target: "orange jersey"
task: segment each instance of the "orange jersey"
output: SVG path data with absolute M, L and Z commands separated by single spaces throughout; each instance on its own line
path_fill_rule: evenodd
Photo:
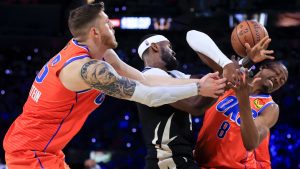
M 88 47 L 80 45 L 73 39 L 71 39 L 65 48 L 61 50 L 58 54 L 49 60 L 36 77 L 33 83 L 27 100 L 23 108 L 22 114 L 16 119 L 7 132 L 3 143 L 6 153 L 10 153 L 29 150 L 43 152 L 56 153 L 63 149 L 70 140 L 76 135 L 83 125 L 89 114 L 101 104 L 105 96 L 102 92 L 94 89 L 89 89 L 84 91 L 76 92 L 71 91 L 65 88 L 58 77 L 61 70 L 70 63 L 79 59 L 90 57 Z
M 252 151 L 248 151 L 244 148 L 240 128 L 240 118 L 238 101 L 233 90 L 229 90 L 221 97 L 218 100 L 205 114 L 203 125 L 199 133 L 195 149 L 195 157 L 200 166 L 204 168 L 255 168 L 265 166 L 261 168 L 270 168 L 270 159 L 268 146 L 269 142 L 269 133 L 256 150 Z M 252 111 L 252 115 L 254 119 L 268 106 L 273 103 L 272 97 L 269 95 L 257 95 L 249 97 Z

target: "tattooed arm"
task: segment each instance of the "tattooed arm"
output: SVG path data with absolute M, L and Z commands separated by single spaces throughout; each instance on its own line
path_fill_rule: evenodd
M 178 86 L 166 87 L 152 87 L 146 86 L 134 80 L 129 79 L 121 76 L 113 69 L 111 65 L 106 62 L 97 60 L 91 60 L 82 65 L 81 71 L 81 76 L 84 81 L 90 86 L 103 92 L 109 95 L 117 98 L 135 101 L 150 106 L 159 106 L 165 104 L 171 103 L 181 99 L 190 97 L 198 94 L 198 90 L 200 86 L 195 84 L 191 84 Z
M 100 90 L 106 94 L 117 98 L 129 100 L 152 106 L 158 106 L 175 102 L 176 101 L 200 94 L 206 96 L 213 97 L 217 97 L 218 94 L 223 93 L 225 84 L 225 80 L 221 79 L 217 80 L 214 79 L 217 74 L 211 74 L 207 75 L 196 83 L 191 83 L 182 85 L 162 86 L 148 86 L 136 81 L 119 75 L 108 62 L 86 58 L 71 63 L 62 69 L 59 75 L 60 80 L 65 87 L 72 91 L 77 91 L 84 90 L 88 88 L 93 88 Z
M 129 79 L 125 77 L 119 76 L 115 70 L 107 63 L 103 61 L 93 60 L 91 60 L 83 65 L 81 69 L 81 76 L 87 84 L 96 89 L 100 90 L 109 95 L 115 97 L 123 99 L 128 99 L 132 96 L 137 85 L 137 82 Z

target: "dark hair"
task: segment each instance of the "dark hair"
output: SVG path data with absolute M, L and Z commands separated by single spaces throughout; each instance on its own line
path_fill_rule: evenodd
M 85 33 L 84 30 L 84 29 L 96 19 L 101 11 L 104 11 L 104 3 L 102 2 L 98 3 L 92 4 L 87 4 L 83 6 L 77 8 L 71 11 L 68 19 L 68 23 L 69 29 L 73 37 L 77 37 Z
M 159 34 L 149 34 L 144 36 L 143 36 L 140 41 L 139 45 L 141 45 L 142 42 L 150 37 L 158 35 Z M 147 54 L 148 54 L 149 50 L 148 49 L 150 48 L 147 48 L 142 55 L 142 58 L 144 58 L 144 55 Z
M 277 66 L 283 66 L 285 69 L 285 71 L 284 71 L 287 75 L 288 77 L 288 70 L 287 70 L 285 65 L 280 61 L 276 60 L 278 61 L 274 61 L 266 60 L 267 61 L 263 61 L 260 66 L 260 68 L 266 68 L 274 70 Z
M 260 66 L 260 67 L 265 68 L 270 68 L 271 69 L 277 66 L 278 65 L 283 65 L 281 61 L 277 61 L 268 60 L 264 61 L 263 61 Z

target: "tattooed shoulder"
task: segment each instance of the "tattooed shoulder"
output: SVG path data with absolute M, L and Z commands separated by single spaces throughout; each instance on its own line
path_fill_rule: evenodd
M 137 84 L 136 81 L 131 80 L 127 78 L 123 77 L 119 75 L 118 74 L 111 65 L 106 62 L 97 60 L 90 60 L 82 66 L 81 71 L 81 76 L 87 84 L 94 88 L 102 91 L 107 94 L 118 98 L 122 98 L 124 99 L 129 98 L 133 95 L 135 88 Z

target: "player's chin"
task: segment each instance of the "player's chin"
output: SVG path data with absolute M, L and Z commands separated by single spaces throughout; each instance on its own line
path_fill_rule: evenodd
M 262 89 L 261 89 L 263 93 L 271 93 L 273 89 L 273 87 L 272 86 L 267 84 L 263 84 Z
M 109 44 L 108 46 L 113 49 L 117 48 L 118 46 L 118 42 L 116 40 L 112 40 Z
M 112 45 L 112 49 L 114 49 L 118 47 L 118 42 L 114 41 L 113 41 Z

